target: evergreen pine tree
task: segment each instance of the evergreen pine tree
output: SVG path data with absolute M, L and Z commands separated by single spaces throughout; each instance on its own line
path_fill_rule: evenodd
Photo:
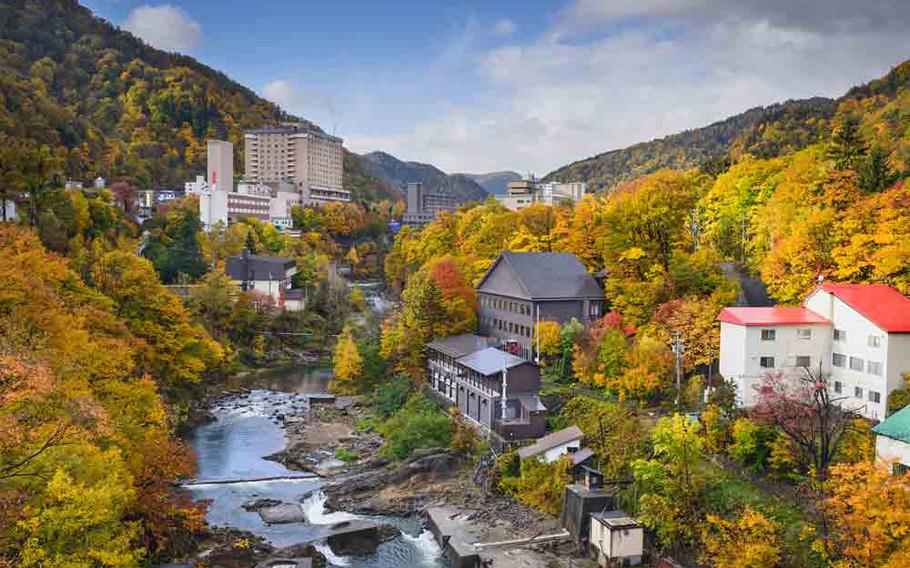
M 894 181 L 894 177 L 889 167 L 887 154 L 880 147 L 876 146 L 859 162 L 857 185 L 866 192 L 876 192 L 884 189 Z
M 258 249 L 256 245 L 255 239 L 253 235 L 253 230 L 254 229 L 250 228 L 247 233 L 245 244 L 245 248 L 247 249 L 250 254 L 258 254 Z
M 862 157 L 866 154 L 867 149 L 859 131 L 859 120 L 851 114 L 847 114 L 842 117 L 833 133 L 829 149 L 829 156 L 835 163 L 835 167 L 839 170 L 857 170 Z

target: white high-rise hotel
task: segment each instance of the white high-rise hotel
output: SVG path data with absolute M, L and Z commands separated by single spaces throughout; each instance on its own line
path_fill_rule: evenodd
M 245 179 L 254 183 L 272 184 L 278 182 L 289 182 L 294 184 L 305 202 L 350 201 L 350 192 L 344 189 L 342 180 L 343 166 L 342 140 L 302 124 L 287 123 L 277 126 L 269 126 L 244 132 L 245 160 Z
M 805 298 L 801 307 L 729 307 L 722 310 L 718 318 L 721 323 L 720 348 L 720 374 L 736 385 L 739 405 L 749 407 L 757 403 L 755 387 L 767 373 L 805 374 L 805 367 L 829 377 L 829 387 L 844 406 L 854 409 L 868 418 L 880 420 L 886 417 L 887 399 L 892 392 L 905 386 L 903 378 L 910 370 L 910 299 L 886 285 L 824 283 Z

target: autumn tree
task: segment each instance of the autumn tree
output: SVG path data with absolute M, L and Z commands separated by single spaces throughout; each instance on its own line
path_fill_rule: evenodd
M 333 365 L 334 377 L 330 386 L 333 392 L 340 394 L 355 394 L 361 392 L 358 383 L 363 371 L 363 360 L 360 354 L 351 329 L 347 326 L 340 336 L 334 350 L 333 357 Z
M 784 558 L 780 533 L 781 529 L 778 523 L 748 506 L 738 518 L 730 520 L 714 514 L 708 514 L 702 537 L 704 549 L 702 559 L 714 568 L 778 568 Z
M 822 534 L 816 545 L 835 568 L 883 567 L 896 568 L 906 565 L 910 548 L 910 483 L 907 474 L 892 476 L 885 465 L 871 461 L 863 461 L 852 464 L 843 463 L 833 466 L 824 485 L 825 497 L 819 506 L 828 532 Z
M 580 395 L 575 395 L 560 410 L 557 423 L 559 427 L 578 426 L 585 435 L 585 446 L 591 448 L 596 454 L 599 468 L 607 478 L 615 479 L 628 474 L 629 464 L 634 460 L 644 456 L 646 441 L 646 433 L 637 415 L 624 405 Z
M 757 387 L 758 402 L 751 411 L 751 416 L 760 422 L 777 428 L 792 440 L 800 449 L 812 467 L 813 473 L 823 480 L 835 456 L 851 419 L 851 409 L 841 404 L 848 398 L 835 395 L 828 382 L 828 378 L 815 371 L 804 369 L 802 375 L 794 377 L 776 373 L 766 375 Z
M 532 341 L 536 349 L 539 349 L 539 355 L 543 361 L 555 357 L 561 353 L 562 349 L 561 333 L 562 329 L 560 325 L 556 322 L 551 320 L 542 320 L 534 325 Z
M 696 467 L 702 456 L 702 441 L 699 423 L 679 414 L 661 418 L 652 432 L 654 455 L 651 459 L 639 459 L 631 463 L 637 493 L 640 497 L 638 503 L 638 515 L 645 526 L 656 532 L 658 542 L 663 548 L 692 544 L 698 536 L 701 516 L 700 505 L 700 488 L 704 485 Z

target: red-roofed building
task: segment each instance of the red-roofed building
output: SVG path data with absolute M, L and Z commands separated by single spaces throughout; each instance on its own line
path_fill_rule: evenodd
M 902 377 L 910 371 L 910 299 L 886 285 L 825 283 L 808 295 L 801 307 L 778 307 L 766 308 L 728 307 L 721 311 L 720 373 L 735 384 L 740 405 L 748 408 L 756 403 L 755 387 L 768 372 L 782 372 L 789 375 L 804 374 L 806 367 L 829 376 L 833 394 L 846 405 L 872 419 L 884 419 L 888 394 L 905 386 Z

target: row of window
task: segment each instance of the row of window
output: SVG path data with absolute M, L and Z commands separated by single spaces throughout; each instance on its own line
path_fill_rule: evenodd
M 530 338 L 532 334 L 532 328 L 528 326 L 517 324 L 496 318 L 481 316 L 480 321 L 481 326 L 489 326 L 501 331 L 517 334 L 525 337 Z
M 775 368 L 775 357 L 771 356 L 761 356 L 759 359 L 760 368 L 771 369 Z M 811 367 L 811 356 L 796 356 L 794 367 Z
M 761 341 L 770 342 L 776 341 L 776 329 L 761 329 Z M 880 335 L 870 334 L 867 339 L 867 343 L 869 347 L 877 348 L 881 346 L 882 337 Z M 797 338 L 807 340 L 812 339 L 813 328 L 799 328 L 797 331 Z M 835 328 L 833 331 L 833 337 L 834 341 L 845 342 L 847 337 L 845 330 Z
M 855 371 L 860 372 L 864 371 L 871 375 L 878 376 L 882 376 L 883 372 L 881 362 L 873 361 L 865 361 L 860 357 L 850 356 L 840 353 L 832 353 L 832 366 L 840 368 L 846 368 L 849 364 L 849 369 Z
M 870 390 L 866 394 L 869 402 L 876 403 L 881 403 L 881 392 Z M 860 386 L 854 386 L 854 397 L 861 400 L 864 400 L 864 389 Z M 843 394 L 843 384 L 839 381 L 834 381 L 834 392 L 837 394 Z
M 531 304 L 484 296 L 480 300 L 481 307 L 491 308 L 512 313 L 517 313 L 523 315 L 531 315 Z

